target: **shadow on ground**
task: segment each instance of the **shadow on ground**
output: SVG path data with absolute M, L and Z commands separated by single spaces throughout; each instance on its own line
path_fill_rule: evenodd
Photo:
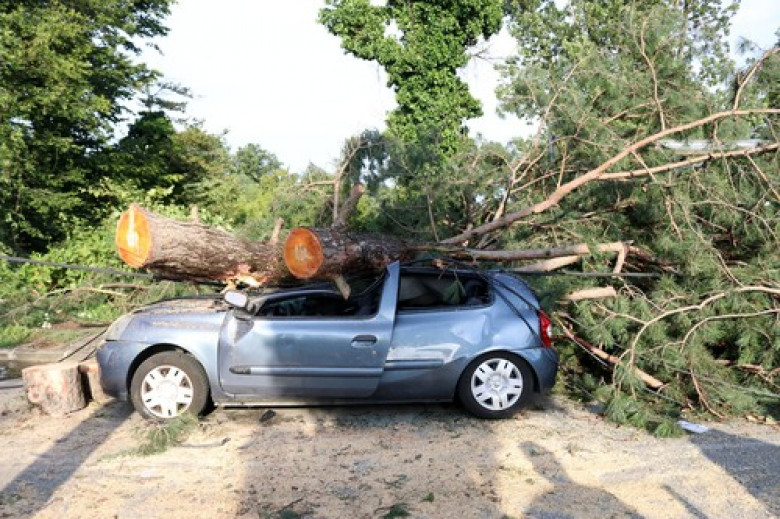
M 780 517 L 780 447 L 763 441 L 730 434 L 715 430 L 711 430 L 706 433 L 691 436 L 691 442 L 696 445 L 705 456 L 720 467 L 744 487 L 751 495 L 764 504 L 774 516 Z
M 72 477 L 86 461 L 131 415 L 130 407 L 120 402 L 100 408 L 87 418 L 82 421 L 66 435 L 56 441 L 53 446 L 41 455 L 21 472 L 0 491 L 0 505 L 5 501 L 19 501 L 15 507 L 17 512 L 29 516 L 44 508 L 60 487 Z M 23 502 L 19 496 L 24 496 Z
M 544 477 L 554 486 L 552 490 L 535 499 L 526 510 L 527 517 L 537 519 L 574 519 L 580 517 L 601 517 L 607 510 L 611 517 L 640 518 L 644 516 L 609 492 L 605 490 L 580 484 L 572 480 L 568 475 L 554 454 L 537 443 L 533 442 L 523 442 L 521 447 L 533 464 L 536 472 Z M 564 512 L 560 511 L 572 508 L 573 503 L 576 508 L 576 513 Z

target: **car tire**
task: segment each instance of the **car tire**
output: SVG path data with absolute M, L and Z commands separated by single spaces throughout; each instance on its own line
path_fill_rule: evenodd
M 145 418 L 152 420 L 168 420 L 187 412 L 197 416 L 203 413 L 210 399 L 209 384 L 205 371 L 195 358 L 185 353 L 169 351 L 156 354 L 143 361 L 133 374 L 130 386 L 130 399 L 135 410 Z
M 511 417 L 528 404 L 533 388 L 533 375 L 527 363 L 519 356 L 504 352 L 496 352 L 482 355 L 470 363 L 464 371 L 459 381 L 457 392 L 462 405 L 471 413 L 479 418 L 496 419 Z

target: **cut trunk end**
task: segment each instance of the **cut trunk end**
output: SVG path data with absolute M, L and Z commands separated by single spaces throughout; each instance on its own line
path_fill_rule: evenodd
M 152 246 L 152 239 L 145 211 L 139 206 L 133 203 L 128 210 L 122 214 L 118 222 L 115 240 L 119 254 L 123 261 L 132 267 L 139 268 L 145 265 L 148 259 Z
M 283 252 L 285 264 L 290 272 L 296 277 L 300 279 L 308 279 L 317 275 L 324 261 L 324 256 L 322 247 L 319 238 L 311 229 L 298 227 L 292 230 L 289 235 L 285 243 Z
M 389 264 L 395 261 L 408 261 L 414 253 L 404 241 L 391 236 L 366 233 L 347 233 L 340 229 L 299 228 L 292 229 L 286 240 L 283 253 L 285 265 L 294 276 L 300 279 L 334 279 L 339 275 L 367 272 L 379 273 Z

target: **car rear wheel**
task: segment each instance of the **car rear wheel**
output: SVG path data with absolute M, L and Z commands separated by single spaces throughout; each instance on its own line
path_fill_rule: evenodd
M 181 352 L 163 352 L 152 356 L 142 362 L 134 374 L 131 382 L 130 393 L 131 401 L 136 411 L 147 419 L 162 420 L 174 418 L 186 412 L 196 415 L 201 414 L 205 409 L 209 399 L 209 386 L 207 377 L 202 367 L 192 356 Z
M 497 352 L 484 355 L 476 359 L 466 368 L 458 384 L 458 395 L 465 408 L 477 417 L 494 419 L 510 417 L 515 414 L 528 403 L 533 387 L 533 376 L 526 362 L 516 355 L 502 352 Z

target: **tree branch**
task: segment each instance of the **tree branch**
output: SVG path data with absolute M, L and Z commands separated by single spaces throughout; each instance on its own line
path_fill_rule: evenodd
M 551 194 L 547 199 L 507 215 L 499 220 L 484 224 L 442 241 L 445 244 L 457 244 L 477 235 L 481 235 L 510 225 L 532 214 L 538 214 L 556 205 L 565 197 L 582 186 L 605 175 L 608 169 L 612 167 L 634 152 L 668 136 L 705 125 L 724 118 L 749 115 L 764 114 L 780 114 L 780 109 L 752 109 L 748 110 L 732 110 L 719 112 L 695 121 L 670 128 L 642 139 L 627 147 L 591 171 L 562 185 Z
M 693 157 L 682 161 L 649 168 L 644 168 L 635 170 L 611 173 L 605 173 L 597 179 L 603 181 L 625 180 L 659 173 L 711 160 L 726 158 L 743 156 L 748 157 L 752 155 L 764 153 L 780 148 L 780 143 L 774 143 L 770 145 L 746 149 L 735 150 L 727 152 L 709 154 Z
M 365 191 L 365 186 L 361 183 L 356 183 L 353 187 L 348 198 L 344 202 L 333 221 L 332 228 L 337 229 L 342 229 L 347 227 L 347 222 L 350 215 L 354 210 Z
M 780 47 L 774 47 L 774 48 L 767 50 L 750 68 L 742 81 L 737 78 L 738 85 L 739 85 L 734 97 L 733 109 L 735 110 L 738 108 L 741 96 L 745 87 L 750 81 L 752 78 L 763 65 L 768 58 L 777 53 L 780 52 Z
M 500 262 L 526 260 L 556 258 L 568 256 L 575 256 L 588 255 L 592 253 L 591 248 L 586 244 L 577 244 L 568 246 L 539 249 L 501 250 L 490 250 L 468 249 L 455 247 L 423 245 L 410 246 L 408 250 L 415 251 L 438 252 L 461 258 L 465 258 L 473 260 L 483 260 Z M 622 242 L 612 242 L 596 245 L 595 250 L 599 252 L 614 252 L 621 253 L 628 245 Z

